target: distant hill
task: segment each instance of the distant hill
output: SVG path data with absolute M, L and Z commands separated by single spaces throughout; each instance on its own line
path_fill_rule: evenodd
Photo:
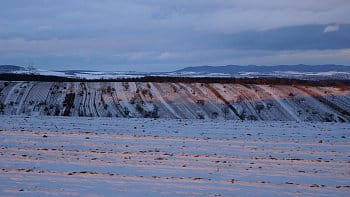
M 23 70 L 25 70 L 25 68 L 20 66 L 10 65 L 0 65 L 0 73 L 6 73 L 18 71 Z
M 350 72 L 350 66 L 338 65 L 305 65 L 302 64 L 298 65 L 289 65 L 267 66 L 260 66 L 254 65 L 242 66 L 238 65 L 216 66 L 208 66 L 188 67 L 174 72 L 185 72 L 208 73 L 213 73 L 234 74 L 238 74 L 248 72 L 255 72 L 264 74 L 276 72 L 302 72 L 300 73 L 309 72 L 317 72 L 315 73 L 324 72 L 329 72 L 333 71 L 338 72 Z

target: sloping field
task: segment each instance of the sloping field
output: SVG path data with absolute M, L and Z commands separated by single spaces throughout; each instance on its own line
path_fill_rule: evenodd
M 348 87 L 322 87 L 295 85 L 265 85 L 243 84 L 195 83 L 109 82 L 0 82 L 0 114 L 7 115 L 32 115 L 65 116 L 112 117 L 192 119 L 219 119 L 242 120 L 318 121 L 325 122 L 350 122 L 350 91 Z
M 278 122 L 206 120 L 144 119 L 68 117 L 36 117 L 0 116 L 0 196 L 26 195 L 31 196 L 60 196 L 64 195 L 77 196 L 234 196 L 346 196 L 350 193 L 350 123 L 316 123 Z

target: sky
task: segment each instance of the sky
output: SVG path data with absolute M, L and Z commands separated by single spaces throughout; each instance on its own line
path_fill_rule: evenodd
M 2 0 L 0 8 L 0 64 L 29 65 L 39 68 L 52 70 L 75 69 L 103 70 L 170 71 L 189 66 L 215 65 L 252 65 L 307 64 L 341 64 L 350 65 L 350 0 L 170 0 L 67 0 Z

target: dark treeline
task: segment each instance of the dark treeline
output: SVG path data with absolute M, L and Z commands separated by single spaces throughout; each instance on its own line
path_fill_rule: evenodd
M 320 86 L 337 86 L 341 87 L 350 86 L 350 80 L 318 80 L 320 81 L 312 80 L 306 80 L 287 78 L 271 78 L 267 77 L 251 78 L 239 78 L 205 77 L 179 77 L 157 76 L 149 76 L 134 78 L 103 79 L 94 79 L 74 78 L 55 76 L 44 75 L 26 74 L 19 74 L 5 73 L 0 75 L 0 81 L 30 81 L 53 82 L 148 82 L 165 83 L 169 82 L 174 83 L 223 83 L 246 84 L 254 84 L 277 85 L 297 85 Z

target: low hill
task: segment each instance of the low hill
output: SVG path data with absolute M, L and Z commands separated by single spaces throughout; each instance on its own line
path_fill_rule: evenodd
M 25 70 L 24 67 L 13 65 L 0 65 L 0 73 L 11 73 L 17 71 Z

